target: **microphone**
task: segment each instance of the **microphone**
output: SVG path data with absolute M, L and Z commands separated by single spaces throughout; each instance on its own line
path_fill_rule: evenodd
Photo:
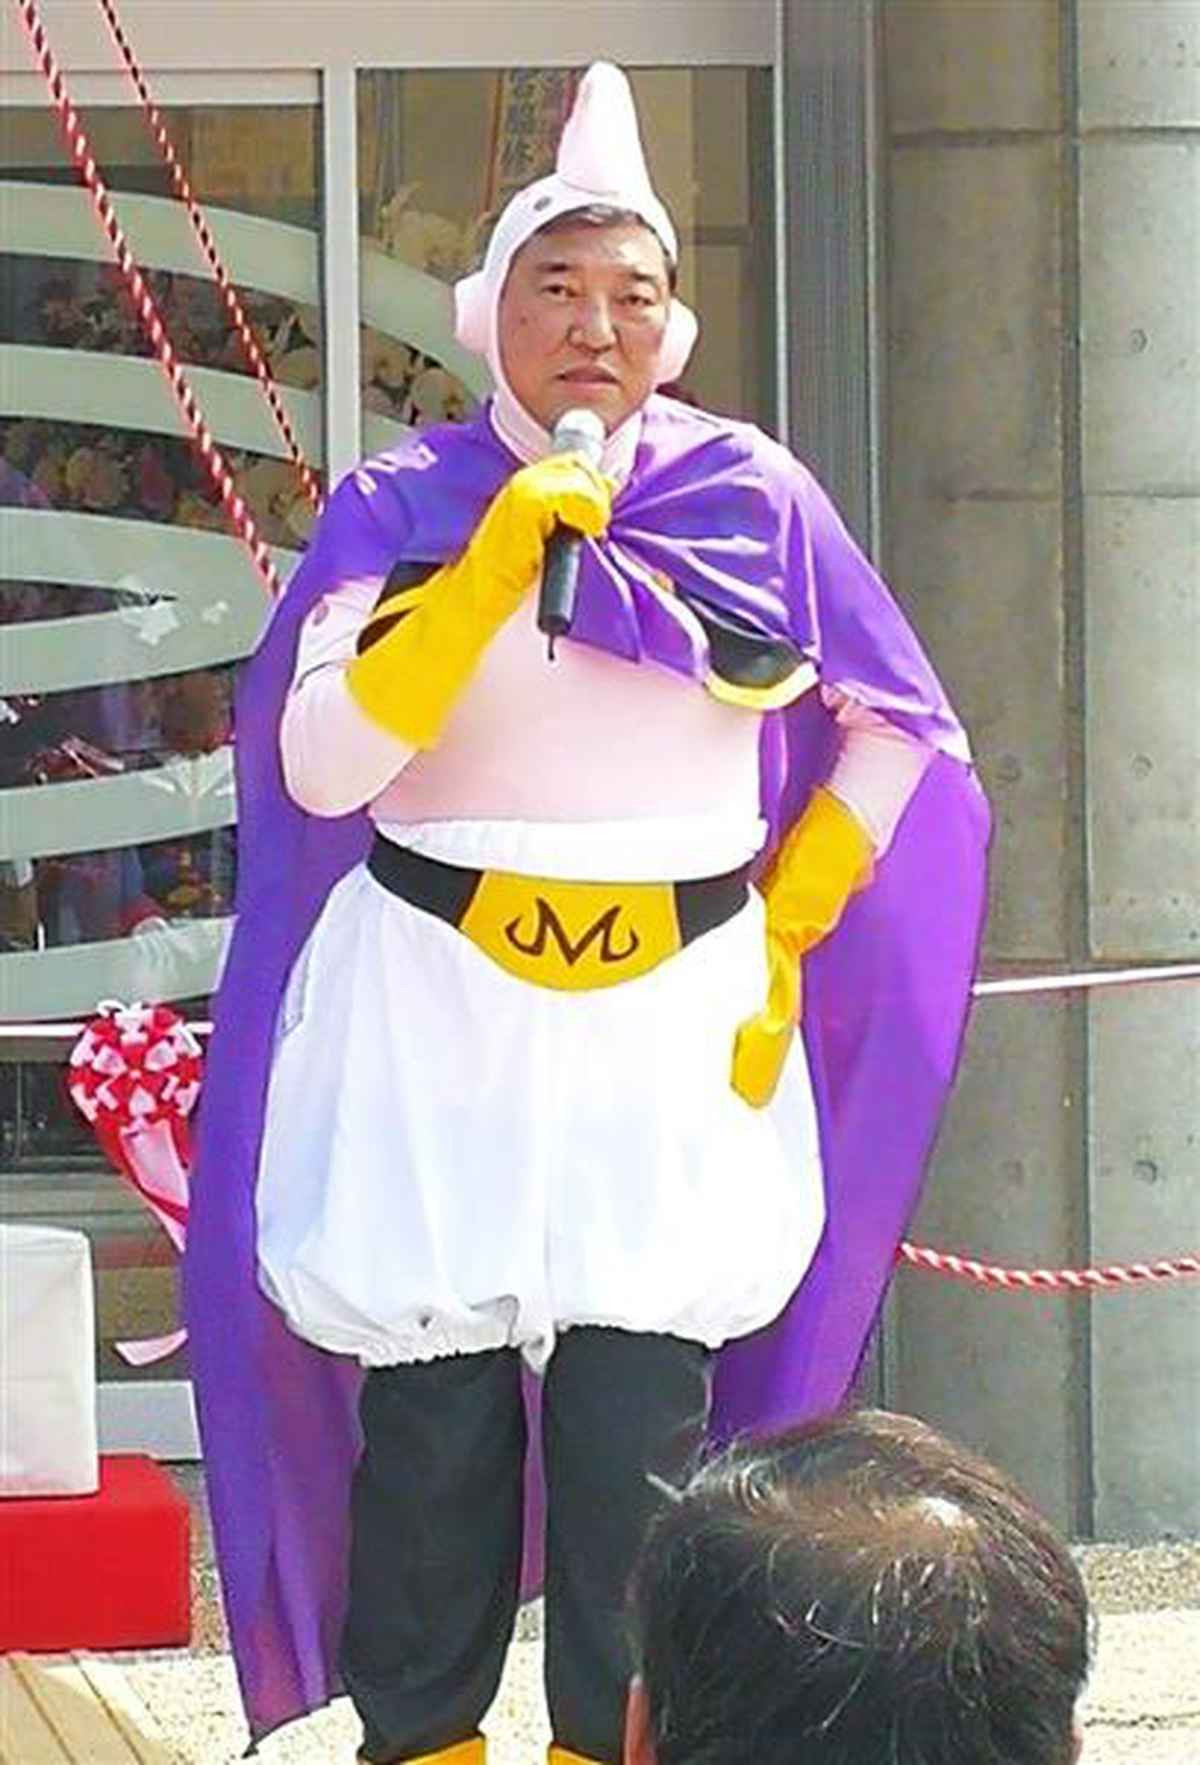
M 537 628 L 548 637 L 548 659 L 555 660 L 555 639 L 569 633 L 573 621 L 583 535 L 558 522 L 546 545 L 538 604 Z M 595 465 L 599 465 L 603 452 L 605 428 L 599 415 L 586 407 L 565 411 L 553 427 L 551 453 L 578 452 Z

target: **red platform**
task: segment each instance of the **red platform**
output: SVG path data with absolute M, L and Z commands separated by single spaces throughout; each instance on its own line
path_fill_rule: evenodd
M 85 1497 L 0 1498 L 0 1652 L 130 1648 L 187 1644 L 190 1636 L 190 1535 L 188 1503 L 166 1472 L 148 1457 L 101 1456 L 99 1492 Z

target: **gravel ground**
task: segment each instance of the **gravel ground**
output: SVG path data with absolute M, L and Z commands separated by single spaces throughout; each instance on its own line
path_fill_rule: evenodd
M 1112 1544 L 1077 1546 L 1076 1554 L 1094 1606 L 1101 1613 L 1119 1614 L 1171 1609 L 1180 1610 L 1200 1610 L 1200 1543 L 1171 1543 L 1139 1546 Z
M 1200 1609 L 1101 1614 L 1098 1661 L 1085 1708 L 1085 1765 L 1195 1765 L 1200 1756 Z M 225 1655 L 172 1653 L 153 1657 L 118 1657 L 127 1676 L 157 1720 L 181 1765 L 234 1765 L 244 1751 L 245 1739 L 231 1663 Z M 549 1737 L 540 1686 L 541 1646 L 527 1617 L 524 1635 L 513 1642 L 500 1695 L 485 1725 L 489 1736 L 489 1765 L 541 1765 Z M 345 1699 L 262 1743 L 261 1765 L 352 1765 L 358 1733 L 356 1721 Z
M 1200 1760 L 1200 1542 L 1139 1546 L 1105 1544 L 1078 1547 L 1077 1556 L 1099 1619 L 1098 1657 L 1085 1708 L 1085 1765 L 1197 1765 Z M 114 1656 L 156 1719 L 182 1765 L 231 1765 L 243 1755 L 246 1739 L 225 1638 L 207 1534 L 199 1472 L 189 1467 L 181 1473 L 196 1514 L 196 1561 L 193 1590 L 194 1635 L 191 1650 Z M 521 1612 L 499 1698 L 488 1719 L 489 1765 L 541 1765 L 549 1736 L 541 1690 L 541 1625 L 538 1605 Z M 268 1739 L 260 1749 L 261 1765 L 353 1765 L 358 1725 L 345 1699 Z

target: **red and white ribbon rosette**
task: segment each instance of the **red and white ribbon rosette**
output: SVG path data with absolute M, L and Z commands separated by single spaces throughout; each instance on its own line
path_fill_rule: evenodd
M 69 1092 L 112 1165 L 140 1195 L 180 1253 L 185 1243 L 188 1211 L 188 1181 L 192 1152 L 188 1117 L 199 1094 L 204 1062 L 200 1045 L 177 1012 L 164 1005 L 123 1004 L 106 1000 L 85 1027 L 70 1056 Z M 116 1345 L 125 1359 L 134 1365 L 144 1366 L 173 1352 L 187 1337 L 183 1330 L 158 1339 Z

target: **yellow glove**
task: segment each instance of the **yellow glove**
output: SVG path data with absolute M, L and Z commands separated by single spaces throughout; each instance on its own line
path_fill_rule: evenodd
M 436 571 L 426 582 L 390 598 L 374 616 L 386 631 L 347 667 L 346 680 L 351 695 L 371 719 L 412 747 L 427 748 L 436 744 L 454 704 L 473 673 L 486 646 L 532 588 L 541 569 L 546 543 L 558 522 L 588 536 L 598 536 L 610 518 L 612 490 L 607 480 L 581 455 L 559 453 L 517 470 L 493 499 L 460 558 Z M 371 620 L 362 634 L 369 640 Z
M 775 1093 L 798 1018 L 801 992 L 800 957 L 835 928 L 850 897 L 872 879 L 874 847 L 852 812 L 827 790 L 817 789 L 778 854 L 764 883 L 768 969 L 768 995 L 765 1009 L 739 1026 L 734 1042 L 732 1087 L 753 1107 L 764 1107 Z

